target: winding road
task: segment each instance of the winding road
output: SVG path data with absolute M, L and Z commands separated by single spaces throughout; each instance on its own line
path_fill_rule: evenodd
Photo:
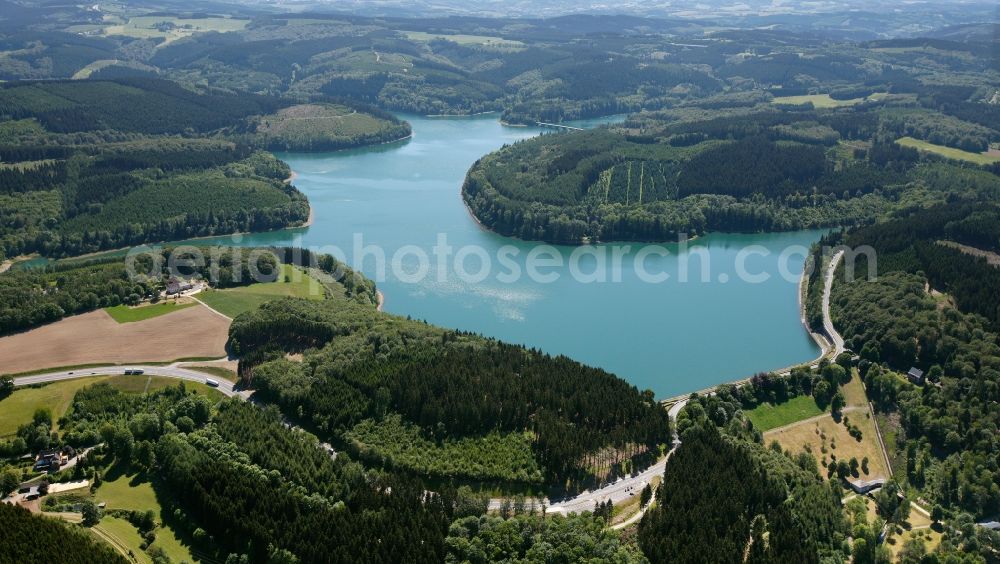
M 140 378 L 151 376 L 159 376 L 197 382 L 204 384 L 208 378 L 218 383 L 217 390 L 226 396 L 248 400 L 252 392 L 247 390 L 235 390 L 233 383 L 221 378 L 213 377 L 197 371 L 178 367 L 174 365 L 163 366 L 139 365 L 111 365 L 107 366 L 61 371 L 57 371 L 14 378 L 14 386 L 25 386 L 88 377 L 93 377 L 105 375 L 122 375 L 126 369 L 138 369 L 143 370 L 143 374 L 133 377 Z
M 667 412 L 674 430 L 672 446 L 665 456 L 641 472 L 628 476 L 594 490 L 587 490 L 570 498 L 560 499 L 543 499 L 548 511 L 564 514 L 575 512 L 592 511 L 596 503 L 610 501 L 615 505 L 641 494 L 643 488 L 652 482 L 653 478 L 662 474 L 669 459 L 679 446 L 680 441 L 676 433 L 676 417 L 689 400 L 683 399 L 673 405 Z M 649 506 L 648 505 L 628 520 L 611 528 L 622 528 L 638 520 Z M 489 506 L 490 510 L 499 510 L 503 503 L 503 498 L 490 499 Z
M 832 355 L 834 359 L 846 350 L 844 340 L 834 327 L 830 312 L 831 291 L 837 267 L 844 254 L 844 251 L 839 251 L 832 257 L 824 277 L 824 290 L 822 298 L 822 306 L 824 330 L 831 341 L 833 348 Z
M 653 478 L 662 474 L 669 459 L 681 444 L 676 432 L 676 421 L 680 412 L 688 402 L 688 398 L 681 398 L 668 409 L 668 415 L 674 427 L 671 449 L 658 461 L 641 472 L 625 477 L 598 489 L 585 491 L 575 496 L 563 499 L 543 499 L 548 511 L 565 514 L 592 510 L 595 503 L 610 501 L 614 504 L 618 504 L 640 494 L 645 485 L 651 483 Z M 129 366 L 107 366 L 68 371 L 57 371 L 15 378 L 14 386 L 24 386 L 92 376 L 123 374 L 125 369 L 140 369 L 144 371 L 143 376 L 158 376 L 204 383 L 208 377 L 203 373 L 171 365 L 165 366 L 133 365 Z M 830 297 L 835 271 L 844 253 L 840 251 L 832 257 L 824 277 L 824 288 L 822 303 L 825 331 L 832 344 L 833 358 L 845 351 L 844 341 L 834 327 L 830 315 Z M 226 396 L 249 400 L 252 390 L 235 390 L 231 382 L 216 378 L 218 385 L 217 389 Z M 614 526 L 620 529 L 637 521 L 645 513 L 645 508 L 626 521 Z M 489 501 L 490 510 L 499 510 L 504 502 L 504 498 L 494 498 Z

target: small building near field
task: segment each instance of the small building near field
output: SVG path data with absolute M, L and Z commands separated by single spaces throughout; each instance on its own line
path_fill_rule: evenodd
M 922 385 L 924 382 L 924 372 L 916 367 L 911 367 L 907 374 L 908 379 L 913 383 L 917 385 Z
M 193 284 L 189 281 L 175 278 L 171 278 L 168 282 L 166 288 L 166 295 L 176 295 L 189 290 L 193 289 Z
M 887 480 L 880 478 L 870 480 L 845 480 L 851 489 L 856 493 L 860 495 L 864 495 L 876 489 L 881 488 Z
M 36 461 L 33 467 L 34 471 L 47 470 L 57 471 L 64 462 L 63 456 L 59 449 L 43 449 L 37 456 Z

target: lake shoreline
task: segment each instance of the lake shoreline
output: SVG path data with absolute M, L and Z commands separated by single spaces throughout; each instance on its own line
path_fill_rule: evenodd
M 789 299 L 799 279 L 778 282 L 774 261 L 781 249 L 791 245 L 809 245 L 821 236 L 817 233 L 720 235 L 701 237 L 697 248 L 707 247 L 719 269 L 732 267 L 730 254 L 747 245 L 760 244 L 772 249 L 772 258 L 754 267 L 771 273 L 773 281 L 763 286 L 720 286 L 714 275 L 707 285 L 646 285 L 627 273 L 623 284 L 575 284 L 563 269 L 561 279 L 551 284 L 534 284 L 526 278 L 512 285 L 495 279 L 468 284 L 452 276 L 442 284 L 406 285 L 390 276 L 379 285 L 375 308 L 385 312 L 386 294 L 393 293 L 393 314 L 407 315 L 444 327 L 459 329 L 569 357 L 582 363 L 607 370 L 640 389 L 651 388 L 660 399 L 727 382 L 768 367 L 798 363 L 817 355 L 816 342 L 802 333 L 801 302 Z M 416 140 L 404 146 L 320 155 L 282 154 L 303 194 L 309 198 L 312 225 L 251 234 L 237 243 L 224 236 L 204 245 L 283 246 L 353 248 L 352 233 L 364 233 L 365 241 L 390 250 L 419 242 L 431 244 L 439 231 L 448 231 L 450 245 L 482 247 L 490 254 L 510 244 L 524 257 L 536 244 L 495 234 L 473 214 L 460 189 L 468 169 L 476 159 L 502 145 L 533 134 L 533 128 L 505 128 L 492 118 L 430 119 L 406 116 L 416 131 Z M 677 280 L 676 240 L 667 258 L 654 255 L 646 262 L 653 272 L 668 271 Z M 587 329 L 589 319 L 609 319 L 613 336 L 599 337 Z M 460 212 L 454 196 L 458 195 L 472 223 Z M 574 248 L 557 246 L 565 261 Z M 737 319 L 722 323 L 725 311 Z M 754 330 L 765 319 L 765 331 Z

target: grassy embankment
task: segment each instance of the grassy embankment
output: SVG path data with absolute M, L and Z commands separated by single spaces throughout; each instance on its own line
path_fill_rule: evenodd
M 920 151 L 932 153 L 954 160 L 959 160 L 981 165 L 989 165 L 1000 161 L 1000 156 L 991 155 L 979 153 L 975 153 L 949 147 L 934 144 L 921 140 L 910 137 L 903 137 L 895 141 L 898 145 L 914 148 Z
M 113 319 L 119 323 L 128 323 L 146 320 L 194 306 L 197 302 L 193 302 L 182 303 L 166 302 L 155 304 L 133 307 L 122 305 L 105 308 L 105 310 Z
M 108 376 L 100 376 L 92 378 L 82 378 L 57 382 L 41 387 L 30 387 L 16 389 L 12 395 L 0 400 L 0 438 L 15 434 L 20 425 L 30 422 L 36 410 L 44 408 L 49 409 L 56 421 L 69 408 L 77 391 L 91 384 L 107 380 Z M 54 425 L 54 430 L 59 430 L 57 421 Z
M 198 298 L 210 307 L 229 317 L 235 317 L 240 314 L 256 308 L 269 301 L 283 297 L 295 297 L 320 300 L 324 298 L 326 290 L 324 286 L 300 269 L 290 265 L 282 265 L 282 273 L 275 282 L 258 283 L 247 286 L 221 290 L 211 290 L 198 294 Z
M 94 503 L 106 503 L 105 511 L 119 509 L 145 511 L 152 510 L 159 525 L 155 530 L 155 540 L 152 545 L 163 550 L 172 562 L 190 562 L 194 560 L 190 549 L 183 543 L 174 529 L 164 522 L 162 512 L 163 510 L 153 485 L 141 474 L 128 474 L 113 466 L 108 472 L 105 479 L 92 497 Z M 143 540 L 135 526 L 124 519 L 106 515 L 96 527 L 102 533 L 111 538 L 112 544 L 123 546 L 137 556 L 140 561 L 149 561 L 148 555 L 140 546 Z
M 770 404 L 763 404 L 754 409 L 747 412 L 748 417 L 754 425 L 754 427 L 762 432 L 781 427 L 822 414 L 823 410 L 818 407 L 813 397 L 809 396 L 799 396 L 781 404 L 776 405 Z
M 140 393 L 144 391 L 153 391 L 176 385 L 180 380 L 165 377 L 151 376 L 97 375 L 55 382 L 39 387 L 25 387 L 16 389 L 12 395 L 0 401 L 0 438 L 12 436 L 20 426 L 31 421 L 36 409 L 49 409 L 54 419 L 53 430 L 58 432 L 58 419 L 64 415 L 71 405 L 76 392 L 90 385 L 105 382 L 122 391 L 132 393 Z M 216 399 L 221 398 L 221 392 L 197 382 L 184 381 L 186 388 L 200 394 L 206 394 Z

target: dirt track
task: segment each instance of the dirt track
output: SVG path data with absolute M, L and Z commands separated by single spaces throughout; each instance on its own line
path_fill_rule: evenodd
M 0 373 L 14 374 L 39 369 L 94 363 L 117 363 L 171 361 L 181 358 L 204 357 L 218 358 L 224 356 L 229 322 L 200 305 L 135 323 L 118 324 L 103 309 L 72 317 L 23 333 L 0 338 Z

